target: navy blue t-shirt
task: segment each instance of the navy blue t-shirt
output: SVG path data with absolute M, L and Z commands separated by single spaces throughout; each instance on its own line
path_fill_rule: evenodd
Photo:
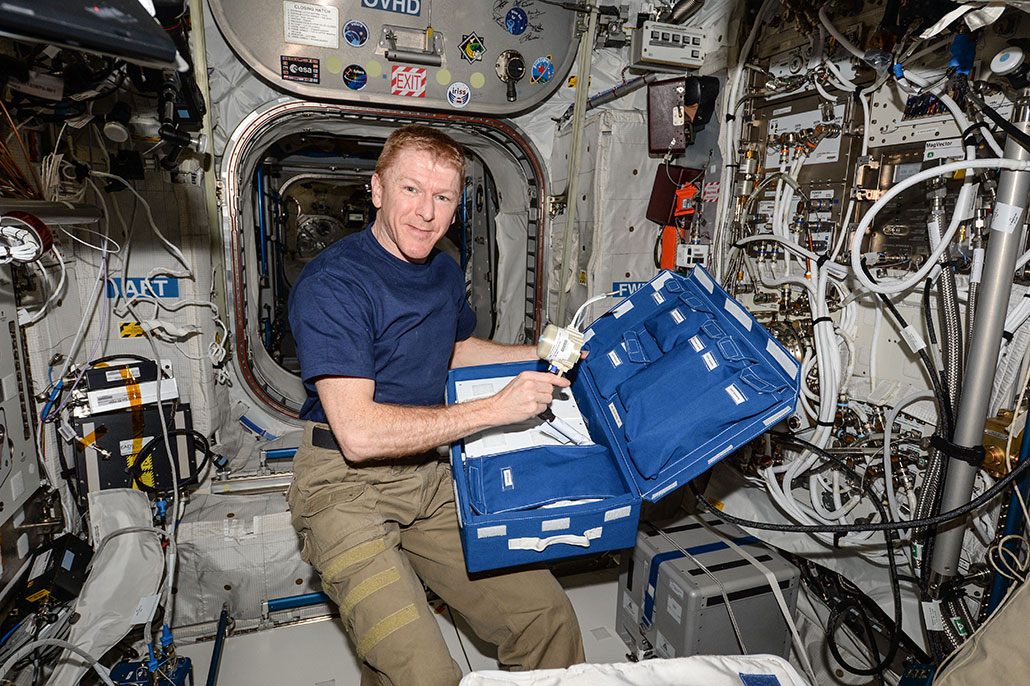
M 469 338 L 477 322 L 465 296 L 465 277 L 452 257 L 434 249 L 424 264 L 412 264 L 395 257 L 384 249 L 369 229 L 340 239 L 307 264 L 290 292 L 289 316 L 307 396 L 300 418 L 325 423 L 327 419 L 313 383 L 320 377 L 337 376 L 368 378 L 375 380 L 374 401 L 383 403 L 426 406 L 443 404 L 449 362 L 455 342 Z

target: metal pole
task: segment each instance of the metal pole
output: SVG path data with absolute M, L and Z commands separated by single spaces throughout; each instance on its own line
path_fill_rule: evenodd
M 227 632 L 229 617 L 229 606 L 227 602 L 223 604 L 217 627 L 214 645 L 206 683 L 206 686 L 215 686 L 219 670 Z
M 956 445 L 969 448 L 982 445 L 983 436 L 991 391 L 993 386 L 1005 318 L 1010 297 L 1015 265 L 1023 236 L 1015 229 L 1021 226 L 1030 193 L 1030 172 L 1003 170 L 1000 177 L 992 229 L 986 255 L 984 273 L 953 440 Z M 936 594 L 942 582 L 957 575 L 957 566 L 965 529 L 964 519 L 959 518 L 941 526 L 935 539 L 931 568 L 931 593 Z M 969 502 L 978 468 L 950 457 L 940 511 L 948 511 Z M 1030 88 L 1022 90 L 1011 119 L 1015 127 L 1030 134 Z M 1004 152 L 1005 159 L 1030 160 L 1030 153 L 1009 136 Z M 1010 220 L 1014 213 L 1018 214 L 1017 221 Z
M 571 263 L 572 255 L 571 242 L 575 219 L 578 188 L 579 165 L 582 153 L 582 134 L 585 123 L 585 116 L 594 38 L 597 22 L 596 0 L 586 0 L 590 11 L 585 33 L 581 35 L 577 65 L 576 92 L 569 155 L 568 176 L 565 194 L 566 206 L 566 220 L 562 250 L 562 259 L 559 265 L 557 325 L 565 326 L 566 299 L 565 283 L 568 274 L 573 274 Z

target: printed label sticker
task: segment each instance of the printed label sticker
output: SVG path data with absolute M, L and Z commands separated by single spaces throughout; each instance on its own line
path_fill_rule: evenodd
M 545 84 L 550 81 L 554 73 L 554 66 L 551 54 L 537 58 L 532 64 L 530 75 L 530 84 Z
M 366 8 L 374 9 L 414 16 L 419 16 L 421 9 L 421 0 L 362 0 L 361 5 Z
M 283 30 L 284 42 L 335 49 L 339 48 L 339 8 L 331 5 L 327 6 L 283 0 Z
M 313 83 L 320 83 L 320 77 L 319 60 L 315 58 L 288 56 L 281 56 L 281 77 L 285 80 Z
M 427 69 L 419 67 L 393 66 L 391 74 L 391 94 L 412 97 L 425 97 L 427 82 Z

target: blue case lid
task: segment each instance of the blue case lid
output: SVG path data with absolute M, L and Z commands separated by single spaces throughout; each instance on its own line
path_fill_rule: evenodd
M 585 328 L 585 348 L 592 352 L 580 365 L 580 374 L 593 398 L 592 407 L 618 440 L 611 441 L 642 499 L 655 501 L 689 481 L 793 412 L 800 388 L 800 365 L 796 359 L 701 267 L 695 267 L 687 277 L 665 270 Z M 617 385 L 629 398 L 603 393 L 602 367 L 613 364 L 612 352 L 620 358 L 617 364 L 639 363 L 650 366 L 649 376 L 657 382 L 658 391 L 639 373 Z M 700 325 L 696 335 L 680 336 L 659 319 L 667 313 L 677 325 L 690 317 L 689 326 Z M 630 405 L 646 429 L 631 437 L 626 403 Z M 676 452 L 662 465 L 662 448 L 701 442 L 691 449 Z M 663 407 L 676 408 L 663 417 Z

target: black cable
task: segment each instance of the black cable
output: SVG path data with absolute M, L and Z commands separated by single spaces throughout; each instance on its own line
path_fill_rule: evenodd
M 989 118 L 1005 132 L 1009 137 L 1026 150 L 1030 151 L 1030 136 L 1015 126 L 991 107 L 968 88 L 968 85 L 961 81 L 959 87 L 963 94 L 976 105 L 979 110 Z
M 933 320 L 931 308 L 931 300 L 932 278 L 928 277 L 924 284 L 922 299 L 922 306 L 925 324 L 927 329 L 930 342 L 935 348 L 938 344 L 935 325 Z
M 123 360 L 134 360 L 140 362 L 153 362 L 153 359 L 134 354 L 114 354 L 92 360 L 89 366 L 94 367 L 103 364 L 109 364 L 114 361 Z
M 453 626 L 454 626 L 456 635 L 467 665 L 470 672 L 474 671 L 463 641 L 460 631 L 459 631 L 449 604 L 445 604 L 450 619 Z
M 193 440 L 193 445 L 188 445 L 186 449 L 195 450 L 199 447 L 204 455 L 196 470 L 183 480 L 178 467 L 176 456 L 168 456 L 169 467 L 175 470 L 176 479 L 180 487 L 195 484 L 214 455 L 206 438 L 199 432 L 188 429 L 173 429 L 168 432 L 169 443 L 174 438 L 182 436 Z M 163 434 L 153 438 L 145 444 L 137 454 L 135 459 L 127 471 L 133 482 L 143 491 L 153 493 L 159 492 L 156 482 L 156 468 L 155 471 L 155 485 L 151 486 L 142 482 L 143 470 L 142 465 L 147 458 L 152 458 L 154 451 L 164 447 Z
M 944 437 L 950 440 L 954 424 L 952 410 L 949 398 L 937 371 L 925 350 L 921 349 L 917 353 L 925 368 L 932 384 L 941 422 L 941 428 Z M 904 331 L 910 325 L 887 295 L 879 292 L 878 297 L 894 318 L 900 328 Z M 860 262 L 861 268 L 870 281 L 875 281 L 863 258 Z
M 893 661 L 900 644 L 899 637 L 902 624 L 902 610 L 900 584 L 894 552 L 895 531 L 883 529 L 887 552 L 888 571 L 894 607 L 893 628 L 890 634 L 890 644 L 887 652 L 881 660 L 874 643 L 873 651 L 876 661 L 871 668 L 856 667 L 846 661 L 836 648 L 833 621 L 828 626 L 827 637 L 828 645 L 834 657 L 843 668 L 852 673 L 864 676 L 878 675 L 885 671 Z M 882 522 L 891 523 L 890 517 L 883 504 L 869 483 L 844 461 L 812 443 L 796 437 L 775 432 L 768 432 L 773 436 L 786 437 L 788 441 L 796 443 L 811 450 L 835 463 L 839 470 L 858 484 L 860 488 L 868 495 Z

